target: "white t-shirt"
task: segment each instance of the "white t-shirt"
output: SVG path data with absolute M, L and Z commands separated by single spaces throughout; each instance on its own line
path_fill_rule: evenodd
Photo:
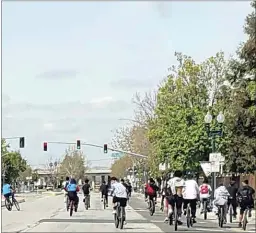
M 201 199 L 208 198 L 210 197 L 210 193 L 212 192 L 212 189 L 210 185 L 208 184 L 202 184 L 202 186 L 201 184 L 199 188 L 200 196 Z M 208 188 L 208 193 L 203 193 L 205 194 L 201 193 L 202 190 L 200 189 L 204 186 L 207 186 Z
M 183 198 L 185 199 L 194 200 L 192 199 L 197 199 L 197 198 L 199 194 L 199 188 L 197 182 L 194 180 L 189 180 L 185 181 L 185 187 L 183 189 Z
M 113 194 L 112 195 L 116 197 L 123 198 L 127 198 L 127 192 L 126 187 L 122 184 L 118 182 L 116 182 L 112 184 L 113 192 Z
M 173 195 L 176 194 L 176 187 L 183 187 L 185 186 L 185 182 L 182 178 L 174 177 L 175 178 L 171 178 L 167 183 L 169 188 L 170 188 Z

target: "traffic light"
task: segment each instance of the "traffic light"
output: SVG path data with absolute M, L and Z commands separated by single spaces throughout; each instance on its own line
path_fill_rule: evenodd
M 47 151 L 47 142 L 44 142 L 43 145 L 44 151 Z
M 20 148 L 24 148 L 25 144 L 25 138 L 24 137 L 20 137 Z
M 80 150 L 81 149 L 81 145 L 80 140 L 77 140 L 77 149 Z
M 104 153 L 108 153 L 108 149 L 107 144 L 104 144 Z

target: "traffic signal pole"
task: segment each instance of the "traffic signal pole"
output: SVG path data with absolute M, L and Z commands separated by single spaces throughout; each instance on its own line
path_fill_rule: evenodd
M 109 148 L 108 146 L 108 150 L 114 151 L 127 154 L 133 156 L 143 158 L 147 158 L 147 156 L 145 155 L 135 153 L 121 150 L 113 148 Z M 99 148 L 104 149 L 104 146 L 95 144 L 87 143 L 82 143 L 81 141 L 81 145 L 86 146 L 96 147 Z M 72 142 L 46 142 L 49 144 L 61 144 L 72 145 L 76 145 L 76 143 Z

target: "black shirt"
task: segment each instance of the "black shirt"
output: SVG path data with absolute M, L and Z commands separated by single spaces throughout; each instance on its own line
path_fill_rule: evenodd
M 107 184 L 103 184 L 100 186 L 100 190 L 102 194 L 107 195 L 108 193 L 108 185 Z
M 88 195 L 90 192 L 90 184 L 84 184 L 82 188 L 84 195 Z

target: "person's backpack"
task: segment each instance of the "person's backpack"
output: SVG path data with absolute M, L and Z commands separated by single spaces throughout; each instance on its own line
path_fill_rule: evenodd
M 240 193 L 241 193 L 241 196 L 243 200 L 247 200 L 251 198 L 251 193 L 249 189 L 247 188 L 243 188 L 245 189 L 242 189 Z
M 152 195 L 155 194 L 155 191 L 153 187 L 149 184 L 147 187 L 147 193 Z
M 208 194 L 209 192 L 209 190 L 208 185 L 202 185 L 200 191 L 201 194 Z

